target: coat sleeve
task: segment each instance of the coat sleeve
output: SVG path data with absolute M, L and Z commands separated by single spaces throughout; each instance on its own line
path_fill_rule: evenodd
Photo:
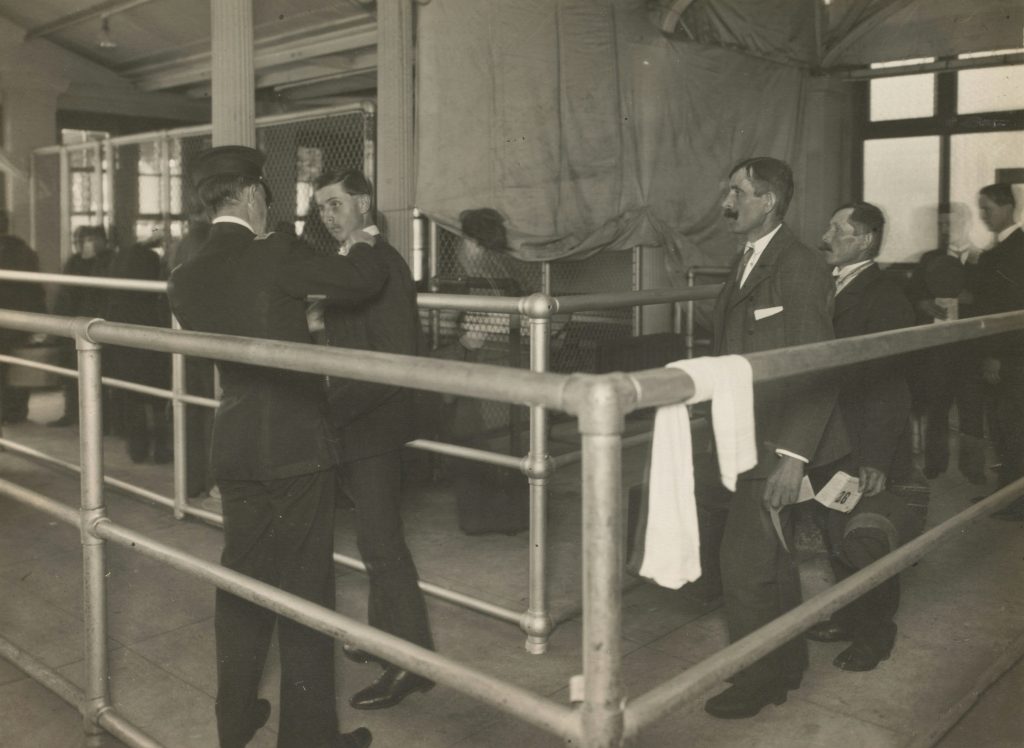
M 797 251 L 789 253 L 780 264 L 779 273 L 783 303 L 788 315 L 785 334 L 787 347 L 834 339 L 832 311 L 834 293 L 832 280 L 825 265 L 802 246 Z M 783 408 L 776 447 L 801 456 L 812 462 L 822 436 L 835 408 L 838 386 L 827 378 L 818 378 L 808 385 L 804 382 L 786 384 L 783 391 Z
M 859 385 L 857 403 L 861 420 L 865 427 L 857 446 L 859 465 L 874 468 L 888 473 L 894 455 L 905 432 L 911 409 L 911 398 L 902 362 L 897 358 L 887 358 L 864 366 Z M 912 326 L 914 322 L 914 312 L 909 302 L 897 287 L 884 287 L 866 310 L 864 334 L 868 334 Z
M 356 244 L 347 255 L 319 255 L 306 243 L 298 239 L 291 239 L 280 267 L 281 273 L 278 283 L 285 292 L 294 298 L 306 298 L 310 296 L 320 296 L 335 304 L 357 305 L 373 298 L 381 292 L 388 278 L 388 265 L 382 253 L 374 252 L 370 245 L 363 243 Z

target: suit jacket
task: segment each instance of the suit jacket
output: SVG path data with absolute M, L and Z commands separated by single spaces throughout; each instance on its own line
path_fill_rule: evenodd
M 0 307 L 18 311 L 46 313 L 43 285 L 42 284 L 11 281 L 0 281 Z M 16 235 L 0 235 L 0 269 L 28 272 L 39 272 L 39 265 L 37 253 Z M 5 349 L 19 345 L 31 337 L 29 332 L 0 328 L 0 345 Z
M 903 361 L 897 357 L 843 369 L 840 373 L 840 407 L 852 450 L 843 462 L 843 469 L 855 476 L 861 466 L 873 467 L 885 473 L 890 481 L 905 482 L 912 472 L 910 419 L 911 401 Z M 914 312 L 908 299 L 896 282 L 886 276 L 876 264 L 860 272 L 835 298 L 834 327 L 837 339 L 913 326 Z
M 1024 231 L 1018 228 L 1004 240 L 991 249 L 981 254 L 978 263 L 974 289 L 976 313 L 980 315 L 991 314 L 1024 309 Z M 1018 361 L 1024 358 L 1024 331 L 981 340 L 984 355 Z
M 170 356 L 164 353 L 142 349 L 109 346 L 106 351 L 110 374 L 115 377 L 158 387 L 167 388 L 171 385 Z M 151 292 L 110 290 L 105 318 L 111 321 L 159 327 L 170 328 L 170 315 L 166 297 Z M 118 252 L 110 268 L 111 277 L 135 280 L 159 280 L 162 274 L 160 257 L 153 249 L 140 245 L 134 245 Z
M 306 316 L 307 295 L 323 295 L 337 303 L 358 304 L 378 295 L 387 278 L 388 267 L 368 245 L 358 243 L 347 256 L 319 256 L 298 238 L 276 233 L 260 239 L 242 225 L 218 222 L 198 255 L 172 272 L 168 290 L 173 310 L 185 329 L 292 342 L 311 343 Z M 325 417 L 326 404 L 321 376 L 219 361 L 223 395 L 215 416 L 212 452 L 215 474 L 219 479 L 266 480 L 291 477 L 329 469 L 337 464 L 336 444 Z
M 739 257 L 734 261 L 730 275 L 716 301 L 713 315 L 714 355 L 752 353 L 832 339 L 831 305 L 833 286 L 830 272 L 819 253 L 804 246 L 784 224 L 763 252 L 742 288 L 737 288 L 736 273 Z M 755 418 L 759 448 L 758 465 L 744 477 L 767 478 L 776 463 L 775 449 L 780 448 L 808 458 L 811 466 L 833 462 L 849 452 L 849 446 L 836 404 L 836 386 L 818 379 L 810 384 L 784 380 L 760 385 L 755 393 Z
M 368 302 L 357 307 L 327 306 L 324 314 L 325 331 L 328 345 L 354 349 L 419 356 L 424 350 L 414 282 L 408 264 L 393 246 L 379 237 L 372 250 L 388 266 L 388 278 L 381 293 Z M 339 433 L 342 462 L 348 462 L 400 449 L 406 442 L 415 437 L 413 390 L 378 383 L 331 377 L 328 390 L 330 420 Z

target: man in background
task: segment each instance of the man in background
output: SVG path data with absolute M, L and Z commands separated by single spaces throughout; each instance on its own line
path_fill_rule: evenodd
M 982 188 L 979 195 L 979 211 L 986 226 L 995 234 L 996 244 L 979 258 L 974 294 L 979 315 L 1024 310 L 1024 232 L 1014 217 L 1016 203 L 1011 184 L 997 183 Z M 996 448 L 1001 464 L 998 477 L 1000 487 L 1005 486 L 1024 475 L 1024 331 L 981 339 L 982 378 L 991 389 L 994 399 L 994 425 Z M 993 516 L 1018 521 L 1024 519 L 1024 496 Z
M 824 536 L 837 583 L 880 558 L 919 533 L 924 524 L 928 491 L 908 486 L 914 474 L 910 426 L 911 398 L 902 360 L 890 358 L 840 370 L 839 404 L 852 452 L 837 463 L 812 472 L 812 480 L 818 491 L 839 469 L 858 479 L 862 497 L 848 514 L 811 502 L 812 508 L 823 514 Z M 875 261 L 881 246 L 885 222 L 881 211 L 873 204 L 861 202 L 841 207 L 833 215 L 821 242 L 825 262 L 832 267 L 836 288 L 834 327 L 837 339 L 913 326 L 913 308 L 901 288 L 883 273 Z M 894 575 L 807 631 L 806 638 L 821 642 L 851 642 L 832 662 L 838 669 L 867 672 L 891 655 L 897 628 L 894 620 L 900 597 L 899 577 Z
M 0 209 L 0 269 L 27 272 L 39 272 L 39 263 L 37 253 L 19 237 L 9 233 L 8 214 Z M 0 280 L 0 307 L 17 311 L 41 313 L 46 312 L 43 286 L 38 283 Z M 4 424 L 17 424 L 27 420 L 30 390 L 12 385 L 7 379 L 11 370 L 9 365 L 0 363 L 0 416 Z M 26 344 L 33 336 L 29 332 L 0 328 L 0 353 L 11 354 L 13 350 Z
M 434 647 L 425 605 L 413 559 L 405 541 L 400 511 L 402 463 L 402 447 L 414 437 L 413 392 L 407 389 L 366 381 L 331 378 L 329 385 L 329 415 L 340 445 L 342 485 L 355 510 L 357 544 L 369 578 L 368 620 L 371 625 L 430 650 Z M 381 292 L 365 304 L 352 308 L 326 303 L 322 310 L 323 339 L 329 346 L 410 355 L 422 353 L 420 323 L 416 303 L 416 290 L 408 264 L 382 237 L 372 218 L 372 186 L 361 172 L 352 171 L 323 173 L 315 182 L 315 198 L 321 220 L 336 243 L 335 255 L 349 255 L 359 233 L 377 237 L 372 251 L 388 268 L 388 278 Z M 349 702 L 356 709 L 382 709 L 396 705 L 413 692 L 429 690 L 434 682 L 386 662 L 383 672 L 375 682 L 353 695 Z M 343 645 L 344 655 L 359 663 L 375 658 L 351 645 Z M 320 328 L 319 314 L 311 314 L 311 328 Z

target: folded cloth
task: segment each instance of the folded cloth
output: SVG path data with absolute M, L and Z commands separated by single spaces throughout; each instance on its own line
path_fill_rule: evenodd
M 689 413 L 687 406 L 681 403 L 658 408 L 655 416 L 646 527 L 644 533 L 644 551 L 639 573 L 662 586 L 675 589 L 700 577 L 699 540 L 694 485 Z M 731 355 L 678 361 L 667 365 L 685 371 L 693 381 L 695 390 L 690 402 L 711 401 L 711 416 L 721 481 L 728 490 L 735 491 L 737 476 L 757 464 L 751 367 L 743 356 Z

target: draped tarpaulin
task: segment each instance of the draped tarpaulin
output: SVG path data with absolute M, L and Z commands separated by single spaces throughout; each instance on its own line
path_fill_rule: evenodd
M 419 7 L 417 145 L 418 159 L 417 206 L 444 226 L 455 227 L 460 210 L 490 206 L 505 214 L 516 254 L 523 259 L 583 258 L 599 251 L 662 245 L 682 264 L 720 264 L 735 251 L 736 240 L 724 230 L 719 207 L 729 166 L 750 155 L 771 155 L 794 162 L 798 155 L 806 74 L 799 69 L 721 48 L 675 41 L 662 35 L 648 16 L 643 0 L 435 0 Z

